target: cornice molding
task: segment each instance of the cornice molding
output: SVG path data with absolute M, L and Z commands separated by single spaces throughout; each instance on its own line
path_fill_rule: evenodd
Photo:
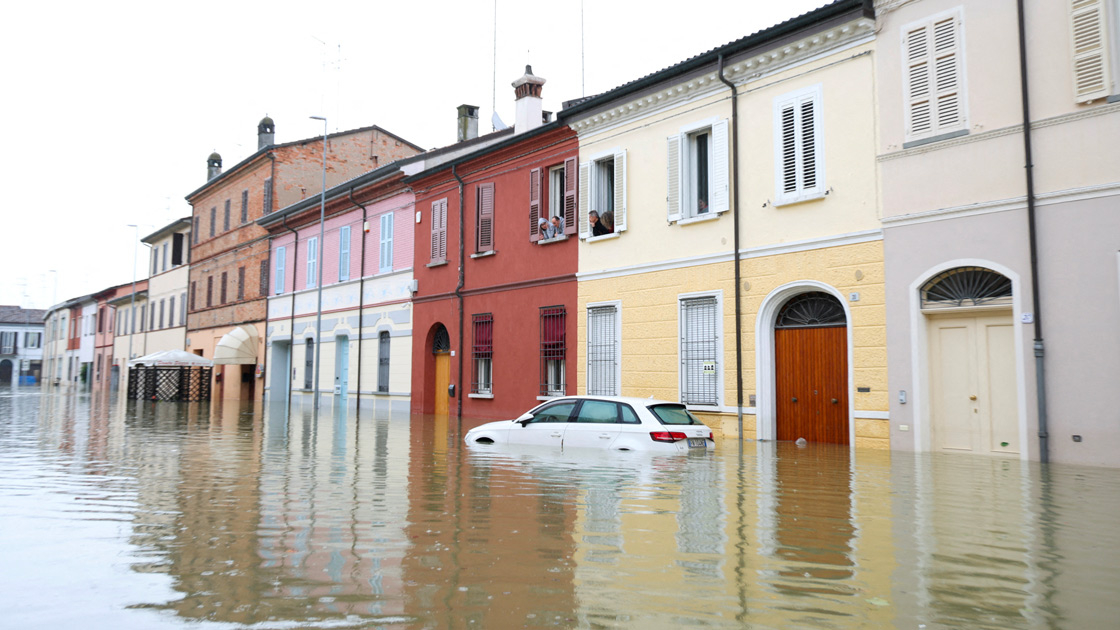
M 1026 196 L 997 200 L 933 210 L 892 217 L 885 217 L 881 221 L 885 228 L 891 228 L 1003 212 L 1027 209 Z M 1086 200 L 1120 194 L 1120 181 L 1105 184 L 1081 187 L 1059 191 L 1036 194 L 1036 205 L 1043 206 Z
M 875 22 L 867 18 L 859 18 L 759 54 L 755 54 L 725 66 L 723 75 L 738 86 L 761 80 L 796 65 L 833 52 L 840 48 L 857 45 L 873 39 L 875 32 Z M 709 96 L 727 88 L 716 72 L 709 72 L 641 96 L 629 99 L 593 114 L 572 122 L 569 126 L 581 136 L 597 133 L 660 111 L 679 106 L 689 101 Z
M 914 156 L 982 141 L 994 139 L 1022 132 L 1023 124 L 1019 124 L 984 132 L 955 138 L 923 145 L 890 153 L 880 154 L 876 159 L 880 163 Z M 1039 120 L 1031 123 L 1031 130 L 1038 130 L 1100 116 L 1108 115 L 1120 112 L 1120 102 L 1088 108 L 1080 111 Z
M 881 229 L 876 229 L 811 239 L 740 249 L 741 260 L 793 253 L 883 240 L 883 233 Z M 679 269 L 718 263 L 734 262 L 733 251 L 722 252 L 601 270 L 576 273 L 579 282 L 613 278 Z

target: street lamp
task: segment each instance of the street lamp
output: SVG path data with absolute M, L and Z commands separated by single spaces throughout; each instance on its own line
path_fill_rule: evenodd
M 324 239 L 326 179 L 326 169 L 328 128 L 327 118 L 323 116 L 310 116 L 311 119 L 323 121 L 322 174 L 322 184 L 320 210 L 320 229 L 316 252 L 317 262 L 316 270 L 317 274 L 317 303 L 315 337 L 315 356 L 313 392 L 314 403 L 312 407 L 317 418 L 319 407 L 319 398 L 321 342 L 322 288 Z
M 136 280 L 137 273 L 136 264 L 136 259 L 138 252 L 138 242 L 139 244 L 138 232 L 139 224 L 128 224 L 127 227 L 134 227 L 134 244 L 133 267 L 130 310 L 129 315 L 129 338 L 125 377 L 128 378 L 129 363 L 132 358 L 132 343 L 135 330 L 135 314 Z

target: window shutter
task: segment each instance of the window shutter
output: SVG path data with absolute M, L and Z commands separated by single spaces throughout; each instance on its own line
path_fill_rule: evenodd
M 726 120 L 722 120 L 713 124 L 711 132 L 712 138 L 713 162 L 710 169 L 710 210 L 717 213 L 729 211 L 729 173 L 730 175 L 728 124 Z
M 307 254 L 305 274 L 305 288 L 312 288 L 316 287 L 317 277 L 317 237 L 308 238 L 307 245 Z
M 625 150 L 620 150 L 614 154 L 614 199 L 615 231 L 620 232 L 625 231 L 627 227 L 626 194 L 626 154 Z
M 286 266 L 286 247 L 278 247 L 276 251 L 276 269 L 275 294 L 282 294 L 284 290 Z
M 447 200 L 443 199 L 438 201 L 433 202 L 431 212 L 432 217 L 431 236 L 431 262 L 443 262 L 446 258 L 446 228 Z
M 272 196 L 273 192 L 272 179 L 268 178 L 264 180 L 263 191 L 263 214 L 269 214 L 272 210 Z
M 351 230 L 350 226 L 341 226 L 339 232 L 339 263 L 338 276 L 339 282 L 347 281 L 350 277 L 350 258 L 351 236 Z
M 798 104 L 800 129 L 799 137 L 800 147 L 799 188 L 804 193 L 816 193 L 819 181 L 818 172 L 818 130 L 817 126 L 818 104 L 814 98 L 810 97 L 801 100 Z
M 681 220 L 680 193 L 680 164 L 681 160 L 680 149 L 682 142 L 687 142 L 687 137 L 682 138 L 683 134 L 670 136 L 667 139 L 667 221 L 671 223 Z
M 578 187 L 579 203 L 579 233 L 581 238 L 586 238 L 590 236 L 588 216 L 589 204 L 589 175 L 590 163 L 584 162 L 579 165 L 579 183 Z
M 1071 0 L 1071 35 L 1075 102 L 1082 103 L 1108 96 L 1110 77 L 1110 70 L 1108 62 L 1107 37 L 1104 4 L 1103 0 Z
M 494 241 L 493 227 L 494 221 L 494 183 L 486 183 L 478 185 L 477 194 L 478 226 L 477 237 L 477 251 L 481 252 L 492 250 Z
M 223 231 L 229 231 L 230 226 L 231 199 L 226 199 L 224 204 L 223 227 Z
M 905 34 L 904 53 L 906 58 L 907 120 L 907 138 L 916 139 L 964 127 L 966 123 L 962 90 L 961 33 L 961 20 L 959 12 L 946 17 L 914 27 Z
M 269 280 L 269 264 L 267 259 L 260 261 L 259 280 L 259 296 L 264 297 L 268 296 Z
M 541 182 L 542 172 L 540 168 L 535 168 L 530 171 L 529 194 L 530 228 L 530 241 L 535 242 L 541 239 L 539 227 L 540 210 L 541 206 Z
M 392 271 L 393 261 L 393 213 L 387 213 L 380 216 L 380 251 L 379 270 L 383 272 Z
M 564 197 L 564 206 L 565 234 L 571 235 L 576 233 L 577 229 L 576 221 L 578 185 L 577 166 L 578 162 L 577 158 L 567 158 L 564 163 L 564 180 L 565 184 Z
M 245 279 L 246 275 L 245 266 L 238 267 L 238 281 L 237 300 L 243 300 L 245 296 Z
M 821 94 L 818 86 L 783 97 L 775 105 L 775 143 L 778 147 L 776 158 L 776 193 L 777 203 L 788 203 L 821 194 L 823 187 L 823 151 L 821 121 Z
M 243 224 L 248 222 L 248 189 L 242 191 L 241 196 L 241 223 Z

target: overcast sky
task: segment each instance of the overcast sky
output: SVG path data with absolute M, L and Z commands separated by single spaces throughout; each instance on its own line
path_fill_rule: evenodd
M 0 303 L 40 308 L 132 280 L 137 239 L 191 212 L 183 196 L 205 183 L 206 157 L 215 149 L 229 168 L 256 150 L 256 123 L 267 114 L 275 120 L 277 143 L 320 135 L 323 125 L 308 116 L 327 114 L 332 132 L 375 124 L 427 149 L 455 141 L 455 107 L 465 103 L 480 106 L 480 132 L 489 132 L 496 73 L 496 111 L 508 125 L 515 119 L 511 82 L 523 74 L 526 62 L 545 80 L 544 109 L 558 112 L 562 101 L 601 92 L 826 4 L 828 0 L 689 0 L 685 2 L 588 0 L 584 7 L 581 51 L 581 0 L 532 3 L 498 0 L 495 64 L 495 0 L 316 2 L 107 2 L 19 2 L 6 5 L 0 48 L 0 122 L 4 144 L 0 162 L 5 197 L 0 215 Z M 146 277 L 147 247 L 138 246 L 138 278 Z

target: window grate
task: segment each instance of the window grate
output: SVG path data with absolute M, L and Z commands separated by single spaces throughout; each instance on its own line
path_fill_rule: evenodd
M 989 269 L 978 267 L 958 267 L 944 272 L 930 280 L 921 290 L 922 308 L 949 308 L 988 305 L 1010 305 L 1012 301 L 1012 282 L 1006 277 Z
M 493 314 L 486 314 L 477 314 L 472 316 L 473 341 L 472 348 L 472 358 L 474 365 L 472 377 L 472 393 L 483 394 L 492 394 L 493 327 Z
M 450 352 L 451 345 L 447 329 L 441 324 L 435 333 L 433 341 L 433 346 L 432 350 L 433 354 L 440 354 Z
M 779 312 L 775 328 L 837 327 L 846 325 L 846 317 L 843 307 L 835 297 L 823 292 L 806 292 L 789 299 Z
M 566 394 L 566 378 L 565 374 L 566 362 L 566 315 L 564 306 L 551 306 L 540 308 L 540 371 L 541 379 L 539 393 L 545 396 Z
M 614 306 L 588 308 L 588 373 L 587 394 L 592 395 L 619 395 L 618 369 L 619 365 L 618 309 Z
M 681 402 L 687 404 L 718 405 L 719 358 L 717 318 L 717 301 L 714 296 L 680 300 L 681 314 Z

